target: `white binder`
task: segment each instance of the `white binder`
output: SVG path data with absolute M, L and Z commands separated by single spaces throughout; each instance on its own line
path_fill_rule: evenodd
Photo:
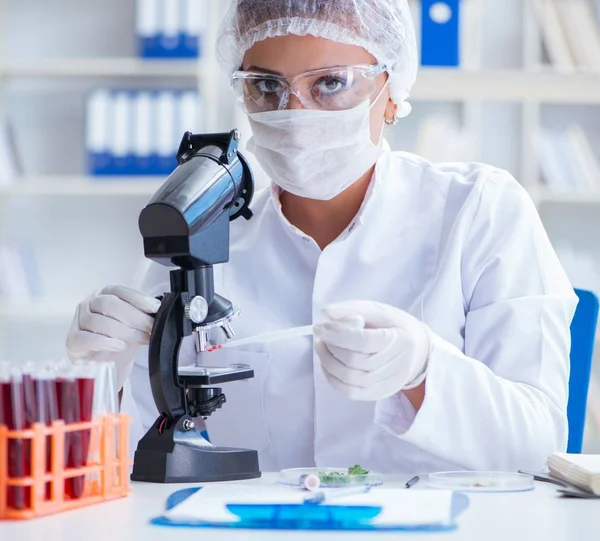
M 160 7 L 160 0 L 137 0 L 136 9 L 136 32 L 139 37 L 147 39 L 156 38 L 159 33 Z
M 147 91 L 143 91 L 136 94 L 134 101 L 134 115 L 133 154 L 138 158 L 149 158 L 153 150 L 152 146 L 153 132 L 154 131 L 152 119 L 155 102 L 151 93 Z
M 161 42 L 163 47 L 168 50 L 178 48 L 179 44 L 179 38 L 182 31 L 181 8 L 180 0 L 162 0 L 161 34 L 162 36 Z
M 89 153 L 100 154 L 107 153 L 109 149 L 110 133 L 111 105 L 111 98 L 110 93 L 106 90 L 101 89 L 93 92 L 89 97 L 87 103 L 86 147 Z
M 193 133 L 197 133 L 201 132 L 199 120 L 198 94 L 193 91 L 182 92 L 179 98 L 178 117 L 179 118 L 177 130 L 177 134 L 178 138 L 181 138 L 185 132 L 189 131 Z
M 116 158 L 124 158 L 131 154 L 132 148 L 133 123 L 132 118 L 131 98 L 128 92 L 120 91 L 114 94 L 114 104 L 112 114 L 113 119 L 112 124 L 110 147 L 112 155 Z
M 168 91 L 164 91 L 159 93 L 157 98 L 156 109 L 157 120 L 156 121 L 155 135 L 156 153 L 162 158 L 169 158 L 175 156 L 178 146 L 179 138 L 176 134 L 176 100 L 173 92 Z

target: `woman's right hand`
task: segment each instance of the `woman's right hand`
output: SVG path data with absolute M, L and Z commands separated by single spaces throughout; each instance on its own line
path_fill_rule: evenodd
M 67 351 L 71 360 L 112 361 L 116 363 L 118 386 L 119 390 L 129 376 L 135 355 L 140 347 L 148 344 L 154 321 L 152 315 L 156 313 L 161 305 L 160 301 L 125 286 L 106 286 L 88 297 L 78 305 L 66 342 Z

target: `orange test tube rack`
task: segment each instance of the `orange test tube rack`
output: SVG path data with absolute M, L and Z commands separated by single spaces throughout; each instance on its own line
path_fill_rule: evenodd
M 35 423 L 30 429 L 10 431 L 6 425 L 0 425 L 0 520 L 30 519 L 79 508 L 126 496 L 130 493 L 129 476 L 131 462 L 129 458 L 129 426 L 131 419 L 125 414 L 105 416 L 89 422 L 66 424 L 62 421 L 56 421 L 49 426 Z M 90 435 L 86 463 L 83 467 L 65 468 L 65 449 L 69 434 L 77 431 L 88 431 Z M 18 441 L 30 446 L 30 467 L 27 476 L 16 478 L 9 478 L 9 453 L 11 442 Z M 84 491 L 81 497 L 70 499 L 65 492 L 65 480 L 74 477 L 84 477 Z M 16 487 L 23 487 L 27 492 L 27 500 L 20 510 L 9 506 L 8 493 Z

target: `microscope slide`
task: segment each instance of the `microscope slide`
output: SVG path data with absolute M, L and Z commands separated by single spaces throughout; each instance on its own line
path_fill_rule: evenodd
M 260 343 L 267 343 L 275 341 L 284 340 L 307 336 L 312 336 L 314 333 L 314 328 L 311 324 L 311 326 L 300 327 L 260 334 L 253 337 L 236 340 L 231 340 L 223 344 L 214 346 L 208 348 L 206 352 L 212 352 L 224 349 L 233 348 L 245 345 Z

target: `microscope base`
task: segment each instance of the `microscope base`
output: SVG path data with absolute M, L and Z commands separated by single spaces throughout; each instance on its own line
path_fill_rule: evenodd
M 201 483 L 231 481 L 254 479 L 262 476 L 258 466 L 258 457 L 256 451 L 221 448 L 214 448 L 210 450 L 202 450 L 188 447 L 182 444 L 175 444 L 174 448 L 172 453 L 166 453 L 136 450 L 131 480 L 140 482 L 173 484 L 178 483 Z
M 195 430 L 182 431 L 181 426 L 185 418 L 181 418 L 174 427 L 160 432 L 156 423 L 139 442 L 135 453 L 133 470 L 130 477 L 132 481 L 155 483 L 198 483 L 232 481 L 253 479 L 261 477 L 258 460 L 258 453 L 253 450 L 213 447 Z

